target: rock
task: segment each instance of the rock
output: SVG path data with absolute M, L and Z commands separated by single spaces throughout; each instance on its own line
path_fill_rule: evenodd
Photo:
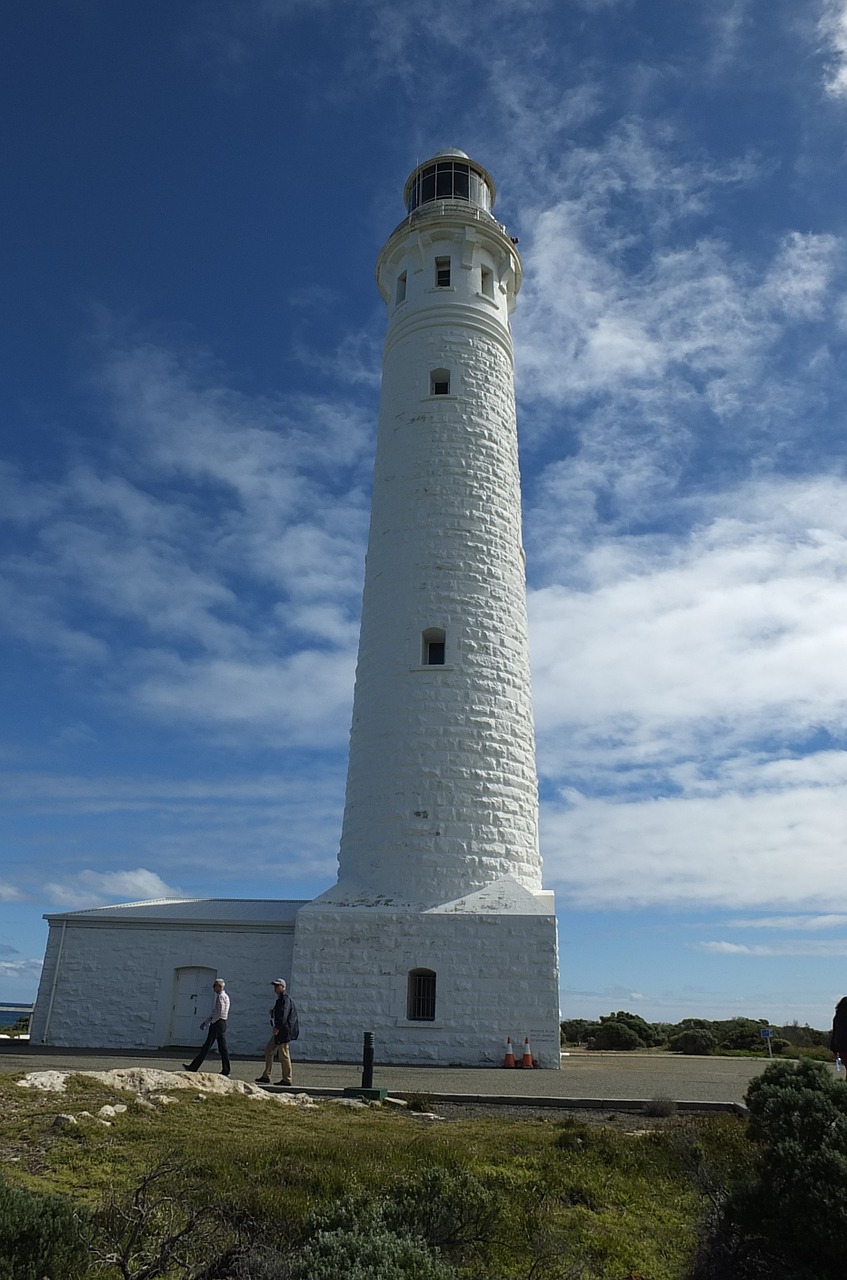
M 69 1072 L 48 1070 L 30 1073 L 17 1082 L 19 1087 L 36 1088 L 45 1091 L 62 1092 L 66 1091 L 66 1083 Z
M 78 1120 L 74 1115 L 60 1113 L 55 1116 L 53 1123 L 53 1128 L 68 1128 L 78 1126 Z
M 21 1086 L 56 1092 L 66 1091 L 68 1076 L 73 1075 L 95 1079 L 114 1089 L 135 1094 L 133 1102 L 136 1107 L 151 1110 L 175 1103 L 178 1099 L 172 1094 L 178 1090 L 191 1089 L 197 1102 L 207 1101 L 210 1095 L 227 1096 L 237 1095 L 252 1100 L 261 1100 L 306 1110 L 315 1110 L 326 1101 L 336 1101 L 355 1109 L 373 1105 L 360 1099 L 321 1099 L 319 1103 L 307 1092 L 272 1091 L 256 1085 L 227 1077 L 218 1072 L 202 1072 L 192 1073 L 167 1071 L 153 1068 L 133 1067 L 104 1071 L 46 1071 L 32 1072 L 17 1082 Z M 109 1124 L 128 1108 L 124 1103 L 105 1104 L 95 1117 L 88 1112 L 82 1113 L 86 1118 Z M 399 1109 L 408 1105 L 403 1099 L 387 1098 L 386 1102 Z M 420 1118 L 436 1120 L 441 1118 L 418 1112 Z

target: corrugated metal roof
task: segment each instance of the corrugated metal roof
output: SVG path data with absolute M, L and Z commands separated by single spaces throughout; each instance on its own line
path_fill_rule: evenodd
M 50 913 L 44 917 L 51 921 L 94 919 L 104 920 L 109 918 L 160 921 L 175 923 L 205 922 L 212 923 L 293 923 L 297 912 L 308 900 L 226 899 L 161 899 L 109 905 L 56 914 Z

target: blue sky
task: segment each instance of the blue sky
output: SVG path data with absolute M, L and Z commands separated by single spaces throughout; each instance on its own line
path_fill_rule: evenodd
M 526 275 L 514 319 L 546 884 L 558 893 L 564 1014 L 591 1017 L 625 1006 L 650 1019 L 746 1014 L 826 1025 L 847 983 L 847 461 L 845 457 L 847 0 L 437 0 L 425 6 L 382 0 L 143 0 L 51 0 L 5 7 L 0 101 L 5 202 L 1 295 L 0 636 L 1 651 L 0 996 L 23 1000 L 35 994 L 49 911 L 158 895 L 312 897 L 335 879 L 385 314 L 372 278 L 375 255 L 402 215 L 402 183 L 415 164 L 446 145 L 464 148 L 495 175 L 499 217 L 519 239 Z

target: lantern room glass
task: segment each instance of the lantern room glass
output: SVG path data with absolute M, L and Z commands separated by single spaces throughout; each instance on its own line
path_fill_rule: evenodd
M 483 176 L 468 163 L 454 160 L 439 160 L 423 167 L 416 173 L 410 187 L 407 209 L 410 213 L 421 205 L 436 200 L 464 200 L 489 212 L 491 207 L 491 191 Z

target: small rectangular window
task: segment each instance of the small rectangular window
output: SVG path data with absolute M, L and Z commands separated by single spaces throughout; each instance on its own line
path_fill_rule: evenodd
M 438 665 L 445 665 L 446 647 L 446 636 L 443 628 L 430 628 L 422 633 L 422 663 L 427 666 Z
M 436 1008 L 436 973 L 431 970 L 422 969 L 411 971 L 408 976 L 407 995 L 407 1020 L 434 1021 Z
M 437 257 L 435 260 L 436 282 L 436 286 L 441 288 L 450 286 L 451 280 L 451 261 L 449 257 Z
M 403 302 L 406 297 L 406 291 L 407 273 L 403 272 L 397 277 L 396 296 L 396 303 L 398 304 Z
M 481 270 L 481 290 L 482 294 L 490 298 L 494 297 L 493 278 L 493 274 L 492 270 L 482 265 Z

